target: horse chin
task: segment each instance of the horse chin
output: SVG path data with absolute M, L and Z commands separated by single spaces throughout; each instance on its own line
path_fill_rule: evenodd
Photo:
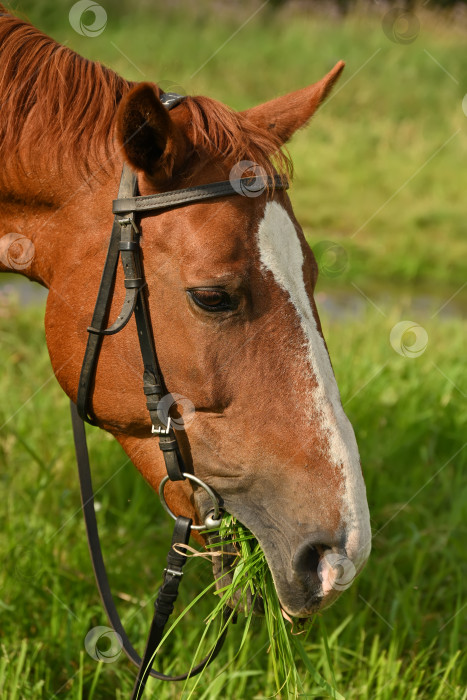
M 298 609 L 288 603 L 286 603 L 281 600 L 281 605 L 282 609 L 289 617 L 297 620 L 302 623 L 309 619 L 318 613 L 321 613 L 333 605 L 341 594 L 337 593 L 333 596 L 329 596 L 316 598 L 305 606 Z

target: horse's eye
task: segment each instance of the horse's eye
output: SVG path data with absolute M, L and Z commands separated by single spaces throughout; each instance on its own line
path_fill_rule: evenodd
M 188 290 L 188 293 L 196 305 L 202 309 L 211 312 L 229 311 L 234 309 L 236 305 L 231 297 L 225 290 L 212 288 L 207 288 L 203 289 L 199 288 Z

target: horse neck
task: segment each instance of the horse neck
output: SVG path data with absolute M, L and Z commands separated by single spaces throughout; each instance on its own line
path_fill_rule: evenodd
M 42 166 L 40 149 L 35 154 L 33 150 L 21 167 L 7 167 L 7 176 L 0 186 L 0 200 L 2 204 L 2 220 L 0 224 L 0 272 L 17 272 L 49 288 L 60 267 L 66 268 L 71 254 L 80 256 L 76 246 L 86 246 L 87 225 L 95 227 L 101 217 L 107 223 L 112 221 L 111 200 L 116 196 L 121 159 L 118 153 L 103 154 L 101 163 L 93 164 L 89 174 L 77 162 L 72 163 L 64 156 L 62 165 L 51 168 L 45 160 Z M 15 264 L 15 255 L 4 249 L 19 240 L 27 244 L 29 252 L 34 251 L 29 265 Z M 83 149 L 83 165 L 87 150 Z M 16 255 L 23 255 L 18 248 Z

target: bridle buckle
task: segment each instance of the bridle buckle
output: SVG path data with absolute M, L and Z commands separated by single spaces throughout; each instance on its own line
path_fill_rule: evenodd
M 170 433 L 171 425 L 171 417 L 168 418 L 166 429 L 161 424 L 157 427 L 153 425 L 152 426 L 151 432 L 152 434 L 163 435 L 167 435 Z
M 123 218 L 119 218 L 119 222 L 120 226 L 127 227 L 125 226 L 131 225 L 136 234 L 139 234 L 140 232 L 137 226 L 133 217 L 125 217 Z

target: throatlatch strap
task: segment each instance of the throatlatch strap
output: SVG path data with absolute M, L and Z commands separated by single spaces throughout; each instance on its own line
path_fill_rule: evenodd
M 121 228 L 118 217 L 114 217 L 113 225 L 107 255 L 102 275 L 97 298 L 91 322 L 91 327 L 100 331 L 105 327 L 111 303 L 119 255 L 119 246 L 121 235 Z M 95 426 L 97 424 L 90 414 L 90 401 L 93 383 L 102 341 L 102 335 L 94 333 L 89 334 L 78 386 L 77 401 L 77 407 L 79 415 L 83 420 Z M 137 191 L 137 177 L 129 168 L 123 168 L 119 189 L 119 196 L 126 196 L 130 190 L 133 194 Z

